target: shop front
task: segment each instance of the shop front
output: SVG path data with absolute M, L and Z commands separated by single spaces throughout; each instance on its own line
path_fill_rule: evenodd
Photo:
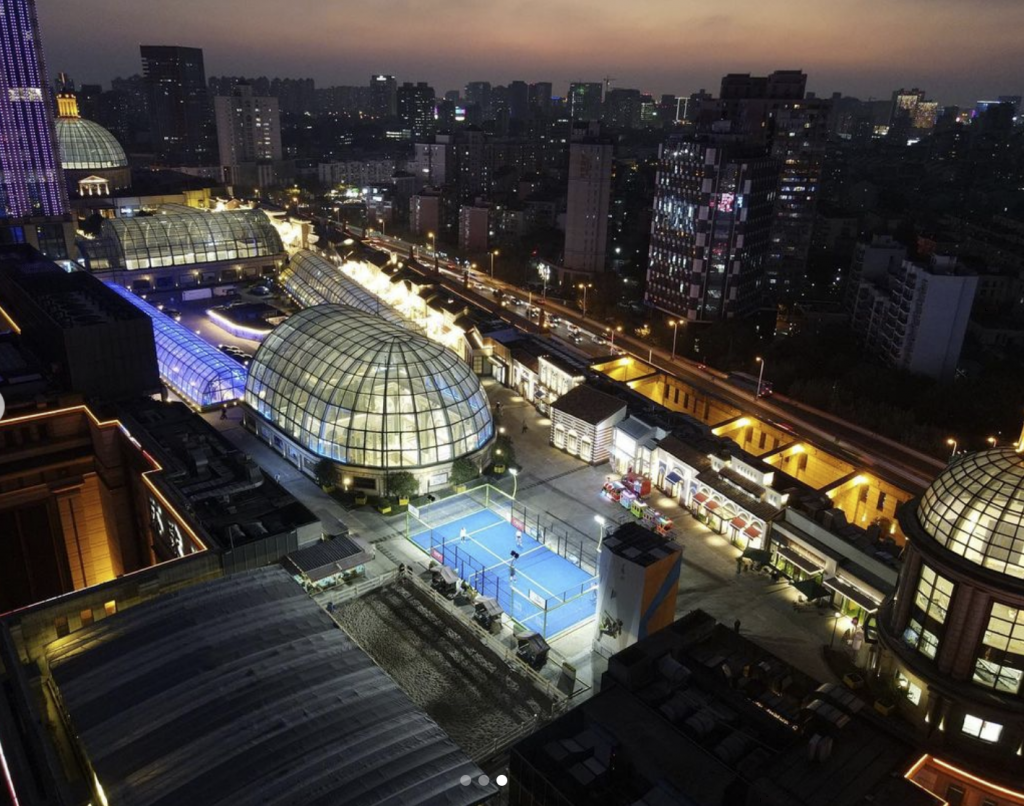
M 824 586 L 834 592 L 833 603 L 837 611 L 863 625 L 869 624 L 877 612 L 884 597 L 876 590 L 870 589 L 862 582 L 840 573 L 834 576 L 826 577 L 823 581 Z

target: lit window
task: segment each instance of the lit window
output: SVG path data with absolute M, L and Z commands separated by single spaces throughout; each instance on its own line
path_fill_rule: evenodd
M 117 613 L 117 605 L 116 601 L 112 600 L 104 603 L 104 610 L 107 616 L 111 616 Z
M 912 704 L 916 706 L 920 703 L 922 693 L 922 689 L 899 671 L 896 671 L 896 686 L 898 691 Z
M 962 728 L 962 732 L 985 742 L 992 743 L 998 742 L 1003 728 L 1001 724 L 984 720 L 969 714 L 964 717 Z
M 974 682 L 985 687 L 1014 694 L 1019 693 L 1024 672 L 1024 612 L 994 602 L 976 662 L 973 677 Z

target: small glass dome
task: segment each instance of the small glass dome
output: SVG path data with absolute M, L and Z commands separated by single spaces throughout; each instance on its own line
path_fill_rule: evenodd
M 67 170 L 98 170 L 128 167 L 128 160 L 122 147 L 110 132 L 95 122 L 78 117 L 59 117 L 54 120 L 62 167 Z
M 493 438 L 494 428 L 486 395 L 472 369 L 449 349 L 376 316 L 341 305 L 327 304 L 305 309 L 287 319 L 266 338 L 252 361 L 244 399 L 252 409 L 312 453 L 352 466 L 389 470 L 417 468 L 447 463 L 480 450 Z
M 956 462 L 939 475 L 924 494 L 917 513 L 920 524 L 940 545 L 974 563 L 1013 577 L 1024 579 L 1024 457 L 1011 447 L 970 454 Z

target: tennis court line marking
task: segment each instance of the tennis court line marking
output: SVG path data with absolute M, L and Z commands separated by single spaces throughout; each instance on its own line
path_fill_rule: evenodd
M 510 560 L 504 560 L 498 555 L 487 547 L 482 544 L 474 538 L 469 538 L 475 544 L 479 546 L 498 560 L 498 564 L 485 569 L 485 571 L 492 571 L 496 568 L 502 566 L 510 565 Z M 517 572 L 517 576 L 521 575 L 525 579 L 527 579 L 541 591 L 546 592 L 550 598 L 557 598 L 556 595 L 549 591 L 523 572 Z M 535 551 L 542 547 L 540 546 L 530 551 Z
M 435 526 L 429 526 L 418 517 L 413 516 L 417 522 L 423 525 L 425 531 L 431 531 L 440 529 L 458 522 L 472 517 L 482 512 L 488 512 L 500 518 L 499 523 L 503 522 L 508 523 L 500 515 L 487 508 L 483 508 L 467 515 L 462 515 L 441 523 Z

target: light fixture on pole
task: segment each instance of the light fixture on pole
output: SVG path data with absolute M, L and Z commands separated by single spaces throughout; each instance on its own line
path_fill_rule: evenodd
M 605 528 L 608 520 L 603 516 L 595 513 L 594 520 L 599 526 L 600 531 L 599 536 L 599 542 L 597 547 L 597 551 L 600 552 L 602 548 L 605 535 Z
M 384 218 L 378 218 L 378 222 L 380 226 L 382 236 L 386 238 L 385 223 Z
M 593 288 L 593 284 L 585 283 L 580 283 L 577 287 L 583 290 L 583 318 L 585 319 L 587 315 L 587 295 L 588 289 Z
M 997 437 L 991 436 L 987 438 L 986 442 L 994 449 L 997 445 Z
M 678 320 L 670 320 L 669 324 L 673 329 L 673 340 L 671 358 L 674 362 L 676 355 L 677 338 L 679 325 L 683 323 Z
M 834 621 L 832 634 L 829 645 L 830 649 L 833 647 L 837 629 L 839 621 L 842 617 L 841 613 L 835 610 L 834 615 Z
M 760 398 L 761 394 L 765 364 L 763 357 L 758 356 L 755 360 L 760 364 L 760 368 L 756 391 L 756 398 Z
M 949 460 L 952 461 L 955 457 L 957 453 L 958 447 L 958 441 L 954 438 L 949 438 L 945 441 L 947 445 L 951 446 L 951 452 Z
M 435 274 L 439 274 L 438 257 L 436 247 L 436 236 L 434 232 L 428 232 L 427 236 L 431 241 L 431 249 L 433 253 L 434 264 Z
M 615 338 L 616 332 L 621 333 L 623 329 L 622 326 L 609 327 L 609 329 L 611 334 L 610 341 L 612 348 L 615 344 Z
M 494 258 L 500 254 L 499 250 L 495 249 L 489 253 L 490 259 L 490 276 L 493 280 L 494 274 Z
M 510 474 L 513 478 L 513 486 L 512 499 L 514 503 L 516 497 L 517 491 L 517 486 L 518 470 L 514 468 L 510 468 L 509 471 Z

